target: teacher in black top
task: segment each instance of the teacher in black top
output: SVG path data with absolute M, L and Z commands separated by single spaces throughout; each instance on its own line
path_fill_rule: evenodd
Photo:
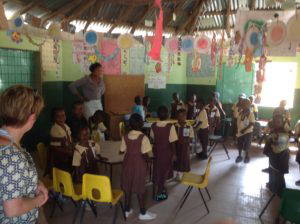
M 103 80 L 102 65 L 99 63 L 95 63 L 91 65 L 90 65 L 89 69 L 91 72 L 91 74 L 84 77 L 70 84 L 69 87 L 70 91 L 75 95 L 82 101 L 84 102 L 84 114 L 86 118 L 87 119 L 88 119 L 98 110 L 103 110 L 103 108 L 101 98 L 105 91 L 105 85 Z M 79 92 L 79 88 L 81 90 L 82 94 Z

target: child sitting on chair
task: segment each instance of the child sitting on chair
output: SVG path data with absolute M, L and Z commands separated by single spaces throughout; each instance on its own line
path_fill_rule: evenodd
M 74 171 L 73 176 L 74 182 L 78 183 L 82 182 L 82 178 L 83 174 L 87 173 L 92 174 L 99 174 L 98 170 L 97 161 L 100 160 L 108 160 L 105 158 L 100 156 L 100 148 L 99 144 L 98 144 L 92 140 L 90 140 L 89 129 L 87 126 L 81 126 L 83 127 L 79 127 L 78 132 L 78 137 L 77 135 L 78 142 L 75 146 L 74 154 L 73 155 L 73 160 L 72 164 L 74 168 Z
M 173 162 L 176 157 L 175 149 L 176 149 L 175 143 L 178 139 L 176 132 L 175 126 L 167 122 L 168 117 L 169 119 L 169 113 L 167 107 L 163 106 L 159 106 L 157 113 L 159 118 L 159 121 L 153 124 L 151 128 L 150 135 L 154 142 L 153 149 L 154 158 L 153 171 L 153 181 L 155 186 L 157 186 L 157 190 L 155 198 L 156 201 L 166 200 L 168 197 L 165 187 L 165 182 L 169 179 L 173 178 Z
M 89 121 L 89 125 L 91 133 L 91 139 L 99 144 L 100 144 L 101 141 L 105 141 L 105 135 L 109 134 L 108 133 L 108 131 L 105 125 L 104 126 L 105 114 L 103 111 L 99 110 L 97 110 L 92 117 L 90 117 Z
M 153 214 L 145 210 L 145 190 L 147 171 L 147 162 L 146 164 L 147 153 L 152 152 L 152 147 L 148 138 L 141 131 L 143 124 L 143 120 L 140 115 L 135 113 L 131 115 L 129 122 L 130 127 L 131 131 L 122 138 L 120 153 L 125 153 L 123 164 L 121 183 L 122 188 L 125 193 L 125 214 L 128 218 L 133 212 L 130 205 L 131 203 L 131 198 L 132 194 L 137 194 L 138 199 L 140 207 L 140 211 L 139 220 L 151 220 L 156 218 L 156 214 Z
M 182 109 L 180 109 L 177 113 L 178 124 L 177 122 L 175 125 L 176 131 L 178 136 L 178 140 L 176 143 L 176 155 L 177 160 L 175 162 L 174 166 L 174 170 L 178 172 L 176 176 L 177 181 L 178 180 L 182 177 L 182 172 L 189 172 L 190 170 L 190 144 L 193 138 L 194 138 L 194 134 L 193 127 L 186 123 L 187 114 L 186 110 Z
M 136 113 L 140 115 L 142 118 L 144 122 L 146 117 L 144 106 L 142 104 L 142 98 L 140 96 L 136 96 L 134 100 L 135 104 L 133 108 L 132 107 L 132 112 L 133 114 Z
M 221 126 L 220 125 L 221 118 L 219 110 L 216 106 L 215 104 L 215 100 L 213 99 L 211 99 L 210 102 L 210 104 L 206 106 L 207 114 L 208 114 L 209 128 L 209 135 L 214 135 L 216 130 L 217 129 Z
M 50 144 L 50 158 L 53 158 L 53 165 L 58 168 L 63 170 L 70 171 L 71 171 L 71 165 L 73 153 L 72 139 L 71 135 L 71 131 L 68 125 L 66 125 L 66 117 L 64 109 L 60 107 L 57 107 L 52 109 L 52 118 L 53 122 L 54 122 L 50 132 L 51 141 Z
M 251 106 L 250 100 L 246 99 L 243 99 L 242 102 L 241 107 L 242 105 L 241 111 L 238 113 L 237 118 L 237 134 L 238 148 L 239 154 L 236 160 L 236 163 L 239 163 L 243 161 L 242 152 L 243 150 L 245 152 L 244 163 L 249 163 L 250 159 L 248 150 L 249 151 L 250 150 L 252 139 L 252 134 L 255 121 L 255 118 L 253 113 L 250 108 Z
M 282 116 L 276 114 L 273 118 L 273 129 L 268 138 L 265 145 L 264 152 L 269 158 L 269 182 L 266 186 L 274 193 L 280 194 L 282 189 L 285 187 L 284 174 L 289 172 L 289 151 L 288 147 L 289 143 L 289 133 L 285 130 L 284 126 L 284 122 Z

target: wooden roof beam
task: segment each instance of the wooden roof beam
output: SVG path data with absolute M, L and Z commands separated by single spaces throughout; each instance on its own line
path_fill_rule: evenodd
M 224 24 L 226 33 L 228 38 L 230 38 L 231 34 L 230 36 L 230 18 L 231 4 L 231 0 L 227 0 L 227 12 L 225 18 Z
M 26 13 L 37 6 L 37 4 L 39 1 L 40 0 L 37 0 L 33 1 L 26 5 L 21 8 L 13 14 L 12 18 L 14 18 L 19 15 L 25 14 Z
M 143 16 L 133 25 L 130 33 L 133 34 L 134 34 L 134 33 L 137 27 L 138 28 L 140 26 L 141 22 L 143 22 L 149 13 L 153 10 L 154 10 L 152 6 L 153 5 L 148 5 L 144 11 Z
M 88 20 L 87 21 L 83 30 L 84 34 L 86 32 L 88 28 L 91 23 L 95 18 L 97 16 L 98 12 L 99 11 L 101 7 L 104 3 L 103 1 L 98 1 L 95 6 L 95 8 L 94 6 L 91 10 L 91 13 Z
M 256 0 L 250 0 L 249 10 L 250 8 L 250 10 L 254 10 L 256 5 Z
M 92 6 L 96 1 L 97 0 L 85 0 L 79 5 L 78 6 L 74 11 L 73 11 L 71 15 L 63 19 L 63 22 L 67 23 L 77 18 L 84 12 Z
M 172 12 L 168 14 L 164 20 L 164 27 L 169 25 L 172 19 L 173 15 L 173 12 L 176 16 L 178 14 L 181 9 L 182 11 L 183 4 L 184 6 L 185 1 L 180 1 L 175 7 L 174 11 L 170 11 Z
M 132 13 L 135 7 L 134 5 L 130 5 L 128 8 L 123 11 L 115 22 L 115 24 L 111 26 L 110 30 L 107 32 L 110 33 L 119 25 L 117 24 L 123 21 L 126 22 Z
M 45 15 L 41 18 L 42 21 L 41 26 L 44 26 L 47 21 L 50 20 L 55 17 L 60 15 L 64 15 L 78 5 L 81 1 L 82 0 L 72 0 L 72 1 L 64 5 L 59 9 L 49 13 Z

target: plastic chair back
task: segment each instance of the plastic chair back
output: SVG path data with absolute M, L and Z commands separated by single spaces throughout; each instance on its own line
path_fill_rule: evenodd
M 71 197 L 75 195 L 75 193 L 74 186 L 72 181 L 71 174 L 65 171 L 61 170 L 57 168 L 53 168 L 53 185 L 54 191 L 63 194 L 64 196 Z
M 82 195 L 84 200 L 88 199 L 97 202 L 108 203 L 112 203 L 113 197 L 112 192 L 110 179 L 108 177 L 104 176 L 88 174 L 84 174 L 83 177 L 82 191 Z
M 290 189 L 284 189 L 282 196 L 280 210 L 280 215 L 287 221 L 294 223 L 300 223 L 300 190 Z
M 203 185 L 207 186 L 208 185 L 208 181 L 210 172 L 210 168 L 212 157 L 209 157 L 205 171 L 204 175 L 203 176 Z
M 39 161 L 40 167 L 43 171 L 45 171 L 47 163 L 47 149 L 44 143 L 38 143 L 37 146 L 38 157 Z

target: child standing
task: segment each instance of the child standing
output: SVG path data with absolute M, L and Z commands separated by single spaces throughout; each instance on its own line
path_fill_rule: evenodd
M 144 135 L 141 131 L 143 125 L 143 121 L 142 117 L 138 114 L 132 114 L 129 121 L 129 124 L 132 130 L 122 138 L 120 153 L 125 153 L 123 164 L 121 183 L 122 188 L 125 193 L 125 214 L 127 218 L 133 212 L 131 208 L 131 197 L 133 193 L 137 194 L 140 207 L 140 211 L 139 220 L 151 220 L 156 218 L 157 215 L 145 210 L 145 190 L 147 171 L 147 165 L 146 161 L 147 153 L 151 152 L 152 148 L 148 137 Z
M 189 100 L 187 104 L 187 119 L 190 120 L 194 120 L 196 118 L 197 114 L 197 97 L 194 93 Z
M 143 99 L 143 106 L 145 113 L 146 118 L 151 117 L 151 113 L 149 109 L 150 104 L 151 100 L 149 96 L 144 96 Z
M 133 114 L 136 113 L 140 115 L 142 117 L 143 121 L 145 121 L 145 117 L 146 117 L 144 108 L 142 104 L 142 98 L 140 96 L 136 96 L 134 100 L 135 101 L 135 105 L 132 109 L 132 112 Z
M 273 118 L 273 129 L 270 134 L 267 140 L 265 145 L 264 152 L 269 158 L 269 165 L 270 163 L 269 172 L 269 182 L 266 186 L 274 193 L 280 195 L 282 190 L 285 186 L 284 174 L 289 172 L 289 151 L 288 147 L 289 143 L 289 134 L 284 127 L 284 122 L 281 115 L 275 115 Z
M 202 151 L 201 153 L 197 153 L 198 158 L 204 160 L 208 158 L 207 151 L 208 144 L 209 138 L 209 126 L 207 113 L 204 102 L 202 99 L 199 99 L 197 105 L 198 110 L 200 111 L 198 116 L 197 116 L 194 128 L 196 130 L 198 138 L 202 146 Z
M 181 109 L 185 109 L 185 106 L 183 102 L 181 101 L 178 93 L 173 93 L 172 98 L 173 98 L 173 102 L 171 104 L 171 119 L 176 119 L 176 115 L 178 110 Z
M 255 118 L 253 113 L 250 109 L 251 105 L 250 101 L 248 99 L 244 99 L 242 102 L 242 110 L 238 113 L 237 120 L 237 137 L 238 145 L 239 155 L 236 160 L 236 164 L 242 161 L 243 159 L 242 155 L 242 151 L 246 152 L 245 153 L 244 163 L 249 163 L 250 160 L 248 152 L 251 146 L 252 138 L 252 134 L 255 121 Z
M 77 138 L 78 134 L 78 129 L 82 126 L 86 126 L 89 124 L 84 116 L 84 107 L 83 102 L 79 101 L 77 101 L 73 103 L 72 111 L 72 115 L 67 119 L 67 123 L 71 130 L 73 140 L 76 142 L 79 140 Z
M 54 123 L 51 129 L 50 134 L 51 138 L 50 147 L 51 149 L 49 158 L 53 158 L 53 165 L 58 168 L 61 169 L 68 171 L 71 171 L 71 168 L 73 152 L 71 133 L 71 131 L 68 125 L 66 125 L 66 117 L 64 109 L 60 107 L 57 107 L 52 110 L 52 119 Z
M 91 139 L 99 144 L 100 144 L 101 141 L 105 141 L 105 133 L 107 136 L 108 132 L 108 131 L 105 125 L 104 124 L 105 113 L 103 111 L 99 110 L 97 110 L 92 117 L 90 117 L 89 121 L 89 125 L 91 133 Z
M 153 149 L 154 158 L 153 173 L 153 183 L 157 186 L 157 190 L 155 200 L 159 201 L 167 199 L 168 197 L 165 187 L 165 181 L 173 177 L 173 159 L 175 156 L 175 147 L 176 149 L 175 143 L 178 139 L 174 125 L 168 123 L 167 119 L 169 118 L 168 108 L 164 106 L 159 106 L 157 113 L 160 120 L 152 125 L 150 135 L 154 142 Z
M 83 174 L 87 173 L 92 174 L 99 174 L 97 163 L 97 160 L 108 160 L 105 158 L 101 157 L 100 152 L 100 146 L 92 140 L 90 140 L 89 129 L 87 126 L 81 126 L 83 127 L 79 127 L 78 132 L 78 137 L 77 135 L 78 142 L 75 146 L 75 148 L 73 156 L 73 160 L 72 164 L 75 169 L 74 168 L 74 173 L 73 178 L 76 183 L 78 183 L 82 182 L 82 178 Z
M 298 145 L 298 151 L 296 157 L 296 163 L 297 161 L 300 166 L 300 145 L 299 141 L 300 135 L 300 121 L 299 119 L 295 126 L 295 135 L 296 141 Z M 299 180 L 294 183 L 298 186 L 300 186 L 300 180 Z
M 258 108 L 256 104 L 254 102 L 254 97 L 252 94 L 250 97 L 249 95 L 249 99 L 251 104 L 251 110 L 254 114 L 256 120 L 258 120 Z
M 215 104 L 215 100 L 213 99 L 211 99 L 210 104 L 206 106 L 207 114 L 208 114 L 209 128 L 209 135 L 213 135 L 215 134 L 215 130 L 220 127 L 220 122 L 221 118 L 219 110 L 216 106 Z
M 194 134 L 193 127 L 187 124 L 186 121 L 187 114 L 185 110 L 181 109 L 177 112 L 177 116 L 178 122 L 175 126 L 178 137 L 178 141 L 176 143 L 176 155 L 177 160 L 175 162 L 175 167 L 174 167 L 176 171 L 181 172 L 179 173 L 181 174 L 177 173 L 177 179 L 181 178 L 182 171 L 183 172 L 189 172 L 190 170 L 190 144 L 193 138 L 194 138 Z
M 232 107 L 233 123 L 233 139 L 236 140 L 237 130 L 237 118 L 242 107 L 241 108 L 242 102 L 245 98 L 246 100 L 246 95 L 243 93 L 239 95 L 238 102 L 233 105 Z

